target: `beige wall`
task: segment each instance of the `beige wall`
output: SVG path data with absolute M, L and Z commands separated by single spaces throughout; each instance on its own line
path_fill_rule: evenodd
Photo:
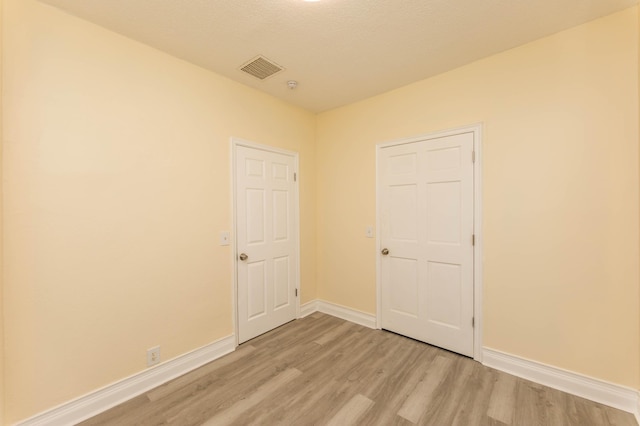
M 365 101 L 316 116 L 31 0 L 4 0 L 3 103 L 4 242 L 3 299 L 5 307 L 5 421 L 14 422 L 145 369 L 145 349 L 160 343 L 165 361 L 231 334 L 231 248 L 217 246 L 219 231 L 231 229 L 229 138 L 235 136 L 300 152 L 301 178 L 302 303 L 319 298 L 370 313 L 375 313 L 375 240 L 364 238 L 364 227 L 375 224 L 375 143 L 478 122 L 484 122 L 484 320 L 485 346 L 624 385 L 640 387 L 640 295 L 638 101 L 638 8 L 634 8 Z
M 318 295 L 322 299 L 375 314 L 375 241 L 364 237 L 365 226 L 375 224 L 375 147 L 377 143 L 480 122 L 484 123 L 483 200 L 484 224 L 484 346 L 624 385 L 639 387 L 639 278 L 638 175 L 638 11 L 632 8 L 385 94 L 319 115 L 317 148 L 318 240 Z
M 2 212 L 2 161 L 3 121 L 2 111 L 3 113 L 2 83 L 3 31 L 3 0 L 0 0 L 0 424 L 3 424 L 4 415 L 5 411 L 4 406 L 4 385 L 5 381 L 4 366 L 4 302 L 2 270 L 2 246 L 2 231 L 3 227 Z
M 5 0 L 5 132 L 4 179 L 6 340 L 6 422 L 22 419 L 140 371 L 146 368 L 146 349 L 159 344 L 165 361 L 210 343 L 232 333 L 232 254 L 229 247 L 218 246 L 219 232 L 231 228 L 230 140 L 232 136 L 300 152 L 301 175 L 301 274 L 303 303 L 315 298 L 315 115 L 31 0 Z

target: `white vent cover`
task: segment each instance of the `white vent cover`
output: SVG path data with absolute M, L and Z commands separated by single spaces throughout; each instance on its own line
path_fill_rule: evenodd
M 240 67 L 240 70 L 245 72 L 261 80 L 263 80 L 283 70 L 284 68 L 278 65 L 273 62 L 262 56 L 258 56 L 245 64 Z

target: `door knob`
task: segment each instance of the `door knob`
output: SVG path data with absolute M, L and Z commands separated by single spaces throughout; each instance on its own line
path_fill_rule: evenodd
M 242 253 L 239 255 L 239 259 L 242 261 L 246 261 L 248 259 L 248 255 L 244 253 Z
M 381 254 L 385 256 L 389 254 L 389 250 L 387 248 L 383 248 L 381 251 Z

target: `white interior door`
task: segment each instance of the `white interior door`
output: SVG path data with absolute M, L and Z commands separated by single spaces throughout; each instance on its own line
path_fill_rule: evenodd
M 296 209 L 297 203 L 296 178 L 296 156 L 237 145 L 236 150 L 236 196 L 237 299 L 238 333 L 240 343 L 250 339 L 296 318 L 297 310 L 298 266 Z
M 473 158 L 473 132 L 387 147 L 380 149 L 378 169 L 379 177 L 381 251 L 380 255 L 381 291 L 381 324 L 383 328 L 468 356 L 473 356 L 473 316 L 474 308 L 473 263 Z

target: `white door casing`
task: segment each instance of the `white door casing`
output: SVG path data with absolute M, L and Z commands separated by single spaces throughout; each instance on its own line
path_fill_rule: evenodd
M 474 245 L 474 132 L 462 131 L 402 143 L 386 145 L 378 148 L 378 179 L 379 247 L 389 251 L 388 255 L 379 254 L 379 297 L 380 327 L 469 356 L 474 356 Z
M 234 141 L 235 165 L 234 194 L 235 202 L 237 306 L 236 310 L 238 342 L 241 343 L 277 327 L 296 318 L 298 309 L 299 260 L 298 255 L 298 199 L 296 178 L 297 170 L 297 154 L 246 143 Z M 241 255 L 247 255 L 246 261 L 241 259 Z

